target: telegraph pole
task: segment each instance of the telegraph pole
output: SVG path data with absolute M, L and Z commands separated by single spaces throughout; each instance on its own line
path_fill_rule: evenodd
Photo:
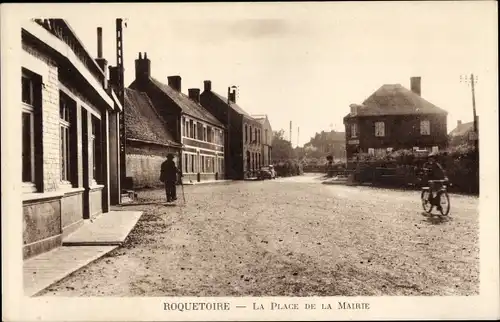
M 123 51 L 123 19 L 117 17 L 116 22 L 116 42 L 117 73 L 117 92 L 120 103 L 124 108 L 124 74 Z M 125 183 L 126 177 L 126 134 L 124 114 L 124 109 L 119 115 L 119 125 L 120 131 L 119 135 L 120 141 L 120 170 L 121 186 L 123 187 Z
M 473 135 L 475 151 L 479 152 L 478 135 L 477 115 L 476 112 L 475 91 L 475 84 L 478 80 L 477 76 L 474 76 L 471 72 L 470 78 L 467 76 L 460 76 L 461 82 L 468 84 L 470 83 L 471 87 L 472 96 L 473 118 L 473 129 L 474 133 Z

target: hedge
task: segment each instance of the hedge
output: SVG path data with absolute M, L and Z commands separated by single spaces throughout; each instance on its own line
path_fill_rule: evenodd
M 359 161 L 349 163 L 347 168 L 354 171 L 354 181 L 360 183 L 369 182 L 376 185 L 401 186 L 413 185 L 418 187 L 425 183 L 421 170 L 423 165 L 426 161 L 425 155 L 408 150 L 400 150 L 386 156 L 380 157 L 361 155 Z M 470 146 L 461 146 L 444 151 L 439 152 L 435 159 L 443 166 L 452 185 L 448 188 L 451 191 L 478 194 L 479 192 L 479 165 L 478 154 Z
M 284 177 L 302 175 L 304 171 L 302 165 L 298 162 L 294 160 L 287 160 L 289 161 L 284 161 L 278 162 L 274 164 L 274 168 L 277 176 Z

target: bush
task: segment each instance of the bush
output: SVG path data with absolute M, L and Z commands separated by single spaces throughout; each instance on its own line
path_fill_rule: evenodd
M 274 164 L 274 166 L 277 176 L 285 177 L 301 175 L 303 174 L 303 165 L 298 162 L 294 160 L 288 160 L 286 161 L 282 161 Z
M 402 186 L 413 185 L 418 186 L 423 183 L 421 174 L 419 171 L 426 160 L 421 153 L 416 153 L 411 150 L 400 150 L 383 157 L 361 155 L 358 162 L 353 162 L 348 165 L 350 169 L 354 170 L 354 180 L 359 183 L 368 182 L 379 185 Z M 450 191 L 469 193 L 479 193 L 479 164 L 478 155 L 472 147 L 468 146 L 460 146 L 437 153 L 437 161 L 444 167 L 451 184 Z

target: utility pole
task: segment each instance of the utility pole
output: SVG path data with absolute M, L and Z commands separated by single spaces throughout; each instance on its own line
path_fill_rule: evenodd
M 299 139 L 300 131 L 300 127 L 298 127 L 297 130 L 297 148 L 299 145 Z
M 290 121 L 290 130 L 289 139 L 291 146 L 292 144 L 292 121 Z
M 460 78 L 462 83 L 470 84 L 471 86 L 472 97 L 473 117 L 473 130 L 474 132 L 473 137 L 475 150 L 477 154 L 479 152 L 478 135 L 477 115 L 476 112 L 475 91 L 475 84 L 478 80 L 477 76 L 474 76 L 471 72 L 470 78 L 467 76 L 461 76 Z
M 124 74 L 123 51 L 123 19 L 117 17 L 116 22 L 116 38 L 117 70 L 117 91 L 119 101 L 122 106 L 124 106 Z M 124 111 L 121 111 L 119 117 L 119 123 L 120 131 L 119 135 L 120 141 L 120 170 L 121 186 L 123 186 L 126 180 L 126 135 L 125 126 Z

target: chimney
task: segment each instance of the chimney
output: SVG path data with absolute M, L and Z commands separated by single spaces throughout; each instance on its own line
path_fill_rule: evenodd
M 136 80 L 142 81 L 146 81 L 149 80 L 151 73 L 151 63 L 150 61 L 147 57 L 147 53 L 144 53 L 144 59 L 141 54 L 142 53 L 139 53 L 138 57 L 139 58 L 135 60 L 135 76 Z
M 169 76 L 167 77 L 168 81 L 168 86 L 169 86 L 178 92 L 181 92 L 181 76 L 177 76 Z
M 420 96 L 421 96 L 421 77 L 411 77 L 410 79 L 411 91 Z
M 233 103 L 236 103 L 236 92 L 234 91 L 230 92 L 229 93 L 229 101 Z
M 107 82 L 108 76 L 108 67 L 107 69 L 108 64 L 107 59 L 103 58 L 102 33 L 102 28 L 98 26 L 97 31 L 97 57 L 95 60 L 98 65 L 104 73 L 103 87 L 106 89 L 108 86 L 108 80 Z
M 205 80 L 204 83 L 204 91 L 210 92 L 212 88 L 212 85 L 210 80 Z
M 200 102 L 200 89 L 196 88 L 190 88 L 192 89 L 188 89 L 188 92 L 189 98 L 198 103 Z
M 353 116 L 357 115 L 359 107 L 359 105 L 355 104 L 350 104 L 351 113 L 350 111 L 351 116 Z
M 98 57 L 96 58 L 102 58 L 103 53 L 102 42 L 102 27 L 98 27 L 97 30 L 97 45 Z
M 462 122 L 461 120 L 457 120 L 457 126 L 459 126 L 463 123 Z

